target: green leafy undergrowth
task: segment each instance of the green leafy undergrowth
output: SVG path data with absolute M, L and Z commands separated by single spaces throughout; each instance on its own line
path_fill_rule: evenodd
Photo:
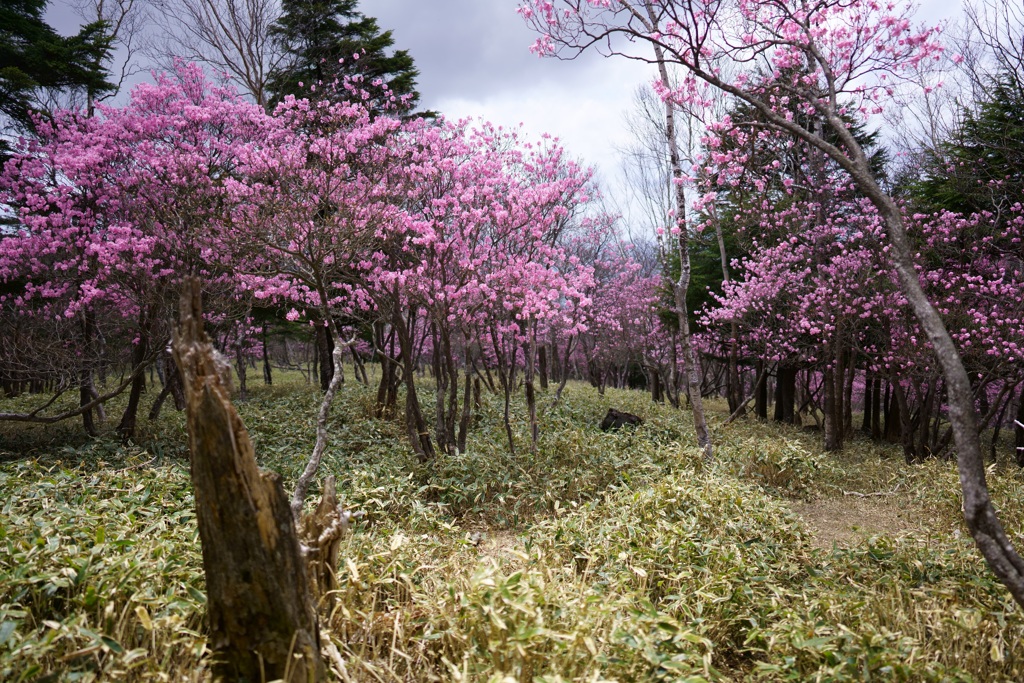
M 719 464 L 735 476 L 758 485 L 771 495 L 788 498 L 810 500 L 828 491 L 840 479 L 840 472 L 831 460 L 801 440 L 793 437 L 791 431 L 774 425 L 760 424 L 756 430 L 746 426 L 724 431 L 720 437 L 717 446 Z
M 453 528 L 430 534 L 408 534 L 397 528 L 352 539 L 345 550 L 332 629 L 343 643 L 350 668 L 418 679 L 500 680 L 509 675 L 514 680 L 707 680 L 724 678 L 718 662 L 730 667 L 743 659 L 745 632 L 780 584 L 802 578 L 807 550 L 794 520 L 782 506 L 746 487 L 687 472 L 638 491 L 622 486 L 589 503 L 556 507 L 552 517 L 525 528 L 514 537 L 498 535 L 476 546 Z
M 0 488 L 6 496 L 0 512 L 0 681 L 39 681 L 44 674 L 60 674 L 60 680 L 122 680 L 170 670 L 201 672 L 205 640 L 200 633 L 204 598 L 200 556 L 187 471 L 173 465 L 152 469 L 139 453 L 122 458 L 119 469 L 101 467 L 102 462 L 85 459 L 91 467 L 23 461 L 0 470 Z
M 746 421 L 721 428 L 722 415 L 710 404 L 717 460 L 704 464 L 693 438 L 689 414 L 650 402 L 645 394 L 570 385 L 557 408 L 542 391 L 541 441 L 531 453 L 526 422 L 513 419 L 516 454 L 509 454 L 499 396 L 487 396 L 464 453 L 440 455 L 426 467 L 418 463 L 405 443 L 401 421 L 371 418 L 372 390 L 349 382 L 339 396 L 321 474 L 336 474 L 344 504 L 366 514 L 343 542 L 337 588 L 324 605 L 323 635 L 341 654 L 328 662 L 336 679 L 349 681 L 512 680 L 1024 681 L 1024 623 L 1018 610 L 982 562 L 962 526 L 955 466 L 940 461 L 908 468 L 893 451 L 854 440 L 841 455 L 824 454 L 813 438 L 792 429 Z M 143 425 L 137 445 L 123 446 L 109 437 L 58 444 L 15 435 L 29 456 L 0 466 L 0 681 L 207 680 L 202 566 L 188 479 L 182 415 L 167 410 L 159 422 Z M 811 546 L 808 528 L 788 510 L 793 500 L 843 496 L 843 490 L 905 495 L 908 509 L 934 518 L 928 534 L 893 533 L 825 552 Z M 261 466 L 282 472 L 288 487 L 311 452 L 318 396 L 315 388 L 287 376 L 273 387 L 257 387 L 239 408 L 255 442 Z M 989 481 L 1008 531 L 1022 545 L 1024 483 L 1016 472 L 993 469 Z M 609 406 L 636 413 L 646 420 L 641 427 L 604 435 L 597 426 Z
M 765 496 L 759 488 L 710 473 L 683 471 L 641 491 L 622 487 L 588 503 L 558 507 L 553 515 L 510 536 L 499 533 L 476 546 L 457 525 L 416 535 L 399 528 L 381 528 L 351 538 L 343 553 L 340 588 L 330 627 L 339 638 L 352 678 L 503 680 L 627 680 L 1020 681 L 1024 628 L 1019 612 L 967 542 L 953 539 L 875 538 L 855 547 L 828 553 L 811 548 L 801 524 L 780 501 Z

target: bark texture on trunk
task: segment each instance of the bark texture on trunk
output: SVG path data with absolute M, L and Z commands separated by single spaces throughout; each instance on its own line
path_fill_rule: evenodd
M 542 391 L 547 391 L 549 384 L 548 361 L 548 353 L 547 344 L 540 344 L 538 348 L 538 370 L 540 387 Z
M 334 375 L 335 365 L 333 361 L 334 339 L 329 328 L 326 323 L 318 323 L 315 328 L 315 350 L 319 371 L 319 379 L 321 390 L 326 392 Z
M 755 388 L 755 414 L 757 418 L 763 421 L 767 421 L 768 392 L 767 371 L 764 361 L 759 359 L 756 363 L 757 378 Z
M 324 678 L 317 617 L 289 504 L 278 474 L 259 472 L 250 438 L 232 404 L 225 376 L 230 374 L 230 364 L 216 353 L 202 329 L 199 285 L 186 286 L 182 299 L 180 324 L 172 346 L 186 389 L 191 468 L 206 579 L 209 645 L 214 654 L 213 672 L 215 680 L 259 680 L 318 681 Z
M 1022 384 L 1021 393 L 1018 399 L 1018 403 L 1017 414 L 1014 425 L 1015 429 L 1015 458 L 1018 466 L 1024 467 L 1024 386 Z
M 272 368 L 270 360 L 268 344 L 268 327 L 265 323 L 262 327 L 262 360 L 264 383 L 269 386 L 272 385 Z
M 133 346 L 131 355 L 133 376 L 134 376 L 129 395 L 129 399 L 117 429 L 123 441 L 127 441 L 134 438 L 135 434 L 139 404 L 146 385 L 145 376 L 143 371 L 149 352 L 149 338 L 152 322 L 151 310 L 147 309 L 140 316 L 137 343 Z
M 343 510 L 338 501 L 335 476 L 331 475 L 325 479 L 323 492 L 316 508 L 302 517 L 299 528 L 309 579 L 311 592 L 318 601 L 326 601 L 326 604 L 318 604 L 325 614 L 330 614 L 334 605 L 337 582 L 336 572 L 342 537 L 348 529 L 349 517 Z
M 794 423 L 795 410 L 797 369 L 779 365 L 776 371 L 777 375 L 775 390 L 775 400 L 774 421 L 789 424 Z

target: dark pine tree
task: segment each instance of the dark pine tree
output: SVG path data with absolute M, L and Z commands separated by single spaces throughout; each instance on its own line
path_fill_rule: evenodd
M 372 93 L 371 109 L 379 113 L 394 104 L 400 114 L 414 110 L 420 96 L 416 90 L 417 69 L 407 50 L 392 50 L 394 43 L 391 31 L 381 31 L 375 18 L 365 16 L 357 10 L 358 0 L 284 0 L 282 4 L 283 14 L 270 30 L 288 57 L 284 65 L 271 76 L 269 87 L 274 105 L 288 95 L 311 97 L 310 86 L 317 85 L 316 95 L 331 98 L 346 77 L 361 77 L 365 88 Z M 388 87 L 384 93 L 372 85 L 378 81 Z
M 977 103 L 975 109 L 965 108 L 961 111 L 959 124 L 948 140 L 942 143 L 939 149 L 927 155 L 919 180 L 910 184 L 910 197 L 924 209 L 943 209 L 966 214 L 985 211 L 1001 216 L 1006 209 L 1024 197 L 1024 96 L 1018 79 L 1012 74 L 1002 74 L 992 79 L 987 99 Z
M 48 0 L 4 0 L 0 5 L 0 112 L 5 120 L 3 125 L 21 131 L 31 130 L 33 115 L 46 114 L 40 103 L 47 93 L 83 93 L 89 101 L 113 89 L 103 65 L 111 53 L 111 39 L 106 22 L 93 22 L 83 27 L 76 36 L 61 37 L 42 19 Z

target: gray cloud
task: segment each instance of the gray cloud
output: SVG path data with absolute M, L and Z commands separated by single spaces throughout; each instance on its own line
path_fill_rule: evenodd
M 362 0 L 358 7 L 364 14 L 377 18 L 381 29 L 393 31 L 396 48 L 409 50 L 420 72 L 418 83 L 424 105 L 429 107 L 451 98 L 482 99 L 503 92 L 553 83 L 601 78 L 601 57 L 589 54 L 571 62 L 539 58 L 528 50 L 537 36 L 527 28 L 516 12 L 519 0 Z M 82 21 L 72 8 L 78 0 L 51 0 L 46 19 L 65 36 L 76 32 Z
M 573 62 L 558 62 L 552 59 L 540 59 L 528 50 L 536 36 L 516 14 L 517 0 L 363 0 L 360 11 L 377 18 L 381 28 L 393 30 L 396 47 L 409 50 L 420 70 L 419 89 L 426 106 L 450 98 L 484 99 L 497 93 L 551 83 L 601 78 L 601 58 L 595 55 L 587 55 Z
M 433 109 L 452 118 L 481 117 L 510 128 L 522 123 L 526 134 L 534 139 L 543 132 L 559 137 L 571 156 L 601 168 L 609 195 L 622 195 L 618 148 L 629 142 L 629 134 L 623 125 L 623 112 L 630 107 L 634 87 L 650 77 L 646 67 L 588 53 L 573 61 L 537 57 L 528 49 L 537 37 L 515 12 L 520 0 L 361 0 L 359 10 L 377 19 L 381 29 L 393 31 L 396 48 L 409 50 L 419 70 L 418 86 L 422 107 Z M 81 21 L 70 6 L 78 0 L 52 0 L 46 19 L 64 34 L 76 33 Z M 149 80 L 145 72 L 131 82 Z M 123 102 L 128 92 L 123 90 L 117 100 Z

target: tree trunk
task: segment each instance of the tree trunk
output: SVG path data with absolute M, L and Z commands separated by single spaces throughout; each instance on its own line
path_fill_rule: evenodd
M 458 448 L 457 430 L 459 403 L 459 378 L 458 365 L 455 359 L 455 350 L 452 344 L 450 330 L 444 328 L 441 335 L 444 345 L 441 370 L 444 375 L 444 383 L 447 388 L 445 421 L 443 426 L 450 446 L 450 452 L 454 453 Z M 468 339 L 466 339 L 464 345 L 468 345 Z
M 168 396 L 173 396 L 176 409 L 180 411 L 185 408 L 185 400 L 181 377 L 172 354 L 167 350 L 164 357 L 165 369 L 162 374 L 164 379 L 164 386 L 152 406 L 148 417 L 149 421 L 156 421 L 159 417 L 163 404 Z
M 1017 411 L 1014 428 L 1015 426 L 1015 459 L 1019 467 L 1024 467 L 1024 383 L 1022 383 L 1020 394 L 1018 398 Z
M 353 345 L 349 349 L 352 355 L 354 367 L 354 373 L 356 380 L 366 387 L 369 387 L 369 380 L 365 364 L 360 354 Z
M 97 396 L 93 383 L 93 374 L 87 363 L 83 363 L 83 366 L 80 371 L 80 384 L 79 388 L 80 398 L 80 406 L 85 406 L 91 403 Z M 83 428 L 90 437 L 98 436 L 98 432 L 94 418 L 94 414 L 92 408 L 82 411 Z
M 292 515 L 279 475 L 259 472 L 250 437 L 230 401 L 225 375 L 230 375 L 230 366 L 219 360 L 202 328 L 199 287 L 195 282 L 182 296 L 180 325 L 175 335 L 174 354 L 185 380 L 192 478 L 206 580 L 209 644 L 213 652 L 213 679 L 259 681 L 285 678 L 289 682 L 321 681 L 324 677 L 317 618 Z
M 310 583 L 310 589 L 314 597 L 323 602 L 318 606 L 327 614 L 332 614 L 337 586 L 336 573 L 342 535 L 348 530 L 349 517 L 338 502 L 335 477 L 330 474 L 325 481 L 321 498 L 316 507 L 310 514 L 304 515 L 299 525 L 300 540 Z
M 851 349 L 849 354 L 843 405 L 843 436 L 844 440 L 853 435 L 853 413 L 852 408 L 853 388 L 855 380 L 856 370 L 856 356 L 855 351 Z
M 333 377 L 335 366 L 333 359 L 333 354 L 335 343 L 328 326 L 322 322 L 315 325 L 315 339 L 316 357 L 319 368 L 319 377 L 321 390 L 326 392 Z
M 138 341 L 133 347 L 131 356 L 132 364 L 132 372 L 136 373 L 130 389 L 129 400 L 117 429 L 122 439 L 126 441 L 134 437 L 136 428 L 138 409 L 142 394 L 145 389 L 145 375 L 141 368 L 148 354 L 149 339 L 152 315 L 152 311 L 147 309 L 140 317 L 138 333 Z
M 837 451 L 841 449 L 841 439 L 839 432 L 841 428 L 836 416 L 837 412 L 836 369 L 829 364 L 823 371 L 824 395 L 824 451 Z
M 731 340 L 729 352 L 728 369 L 726 388 L 727 396 L 730 412 L 745 408 L 744 393 L 744 383 L 740 373 L 738 360 L 740 344 L 738 326 L 734 321 L 731 325 Z
M 503 423 L 508 441 L 510 454 L 515 455 L 515 444 L 513 431 L 511 425 L 511 414 L 510 409 L 511 395 L 515 383 L 516 361 L 516 348 L 513 341 L 510 352 L 510 358 L 506 358 L 502 341 L 492 324 L 490 333 L 497 362 L 497 370 L 503 393 Z
M 265 323 L 262 328 L 262 358 L 264 383 L 268 386 L 272 385 L 273 378 L 272 375 L 272 367 L 270 361 L 268 345 L 268 327 Z
M 880 441 L 882 437 L 881 408 L 882 408 L 881 377 L 876 375 L 874 379 L 872 394 L 871 429 L 871 440 Z
M 550 379 L 554 382 L 560 382 L 563 374 L 567 369 L 563 369 L 560 362 L 558 344 L 553 332 L 550 347 Z
M 243 402 L 248 400 L 247 381 L 247 359 L 244 352 L 244 339 L 240 336 L 235 345 L 235 350 L 236 370 L 238 381 L 238 400 Z
M 389 334 L 385 337 L 385 325 L 377 322 L 374 326 L 374 339 L 381 365 L 381 375 L 374 410 L 375 417 L 388 419 L 393 418 L 396 412 L 397 402 L 398 371 L 399 366 L 394 357 L 395 351 L 395 331 L 393 326 Z
M 482 406 L 482 382 L 479 376 L 475 376 L 473 383 L 474 424 L 478 424 L 481 418 Z
M 381 356 L 381 375 L 374 408 L 374 416 L 378 418 L 390 418 L 394 416 L 394 406 L 389 404 L 387 400 L 394 377 L 397 370 L 397 365 L 385 356 Z
M 298 519 L 301 515 L 303 503 L 307 491 L 319 467 L 323 454 L 326 450 L 329 436 L 329 427 L 328 423 L 333 402 L 341 382 L 342 375 L 339 371 L 342 361 L 344 347 L 340 344 L 335 346 L 332 355 L 332 359 L 335 369 L 328 387 L 321 400 L 321 404 L 318 411 L 316 437 L 313 451 L 302 473 L 297 481 L 291 500 L 291 507 L 293 518 Z
M 534 382 L 536 350 L 536 335 L 534 330 L 529 339 L 523 346 L 525 365 L 524 382 L 531 439 L 530 445 L 532 454 L 538 451 L 539 434 L 539 425 L 537 417 L 536 396 Z
M 470 369 L 471 365 L 469 355 L 470 353 L 468 343 L 465 349 L 465 365 L 464 370 L 465 376 L 462 412 L 460 418 L 457 439 L 457 448 L 459 453 L 465 453 L 469 427 L 472 419 L 472 403 L 471 405 L 473 382 L 473 377 Z M 477 387 L 479 387 L 479 379 L 477 379 Z
M 756 374 L 754 395 L 755 393 L 755 414 L 757 418 L 763 421 L 767 421 L 768 391 L 768 384 L 766 374 L 767 371 L 763 360 L 757 360 L 755 364 Z
M 797 370 L 791 367 L 785 367 L 780 365 L 777 370 L 777 377 L 775 391 L 775 404 L 774 421 L 789 424 L 794 423 L 795 415 L 796 386 Z
M 449 411 L 449 386 L 453 383 L 448 369 L 450 362 L 449 356 L 452 352 L 446 327 L 439 330 L 437 324 L 432 322 L 430 326 L 430 333 L 432 337 L 431 367 L 435 380 L 435 442 L 438 449 L 441 453 L 453 454 L 457 448 L 457 438 L 454 432 L 454 411 Z
M 929 429 L 933 411 L 938 407 L 934 404 L 938 401 L 938 395 L 939 389 L 937 380 L 928 383 L 922 403 L 919 409 L 918 422 L 916 426 L 918 431 L 917 439 L 919 459 L 922 460 L 933 455 L 933 451 L 929 446 Z
M 314 331 L 314 337 L 312 343 L 312 347 L 309 351 L 307 366 L 310 370 L 310 378 L 319 378 L 319 350 L 316 337 L 316 333 Z
M 845 348 L 837 342 L 835 357 L 835 363 L 836 369 L 833 377 L 834 383 L 833 387 L 835 400 L 833 406 L 834 413 L 833 417 L 836 427 L 836 436 L 837 440 L 836 447 L 832 450 L 841 450 L 845 439 L 845 394 L 844 389 L 847 369 Z
M 745 410 L 744 389 L 739 370 L 739 350 L 740 346 L 739 329 L 738 323 L 734 319 L 730 324 L 730 339 L 727 374 L 726 379 L 726 395 L 730 414 Z M 728 255 L 721 223 L 718 217 L 714 203 L 711 203 L 709 209 L 716 236 L 724 284 L 731 282 L 731 276 L 728 264 Z
M 651 377 L 651 393 L 653 402 L 664 403 L 664 394 L 662 386 L 660 371 L 659 367 L 651 367 L 650 371 Z
M 901 438 L 901 422 L 898 404 L 893 387 L 899 380 L 895 377 L 891 380 L 887 381 L 886 386 L 884 399 L 885 409 L 885 423 L 883 433 L 884 440 L 889 443 L 898 443 Z
M 674 286 L 675 311 L 679 321 L 680 343 L 686 373 L 695 430 L 699 447 L 703 451 L 705 459 L 710 460 L 713 455 L 713 447 L 704 412 L 698 368 L 694 351 L 692 346 L 686 298 L 690 282 L 691 271 L 686 220 L 686 203 L 683 182 L 684 175 L 676 139 L 675 117 L 673 104 L 665 100 L 666 134 L 674 190 L 677 231 L 677 247 L 680 260 L 680 275 Z M 654 49 L 661 82 L 666 89 L 672 88 L 663 51 L 659 44 L 655 43 Z M 648 5 L 648 11 L 653 13 L 653 8 Z
M 79 380 L 80 400 L 80 407 L 90 404 L 98 395 L 96 391 L 93 378 L 94 374 L 93 369 L 96 356 L 95 342 L 97 334 L 94 312 L 87 310 L 83 314 L 82 324 L 83 346 L 82 361 Z M 82 412 L 83 426 L 88 435 L 94 437 L 98 435 L 95 416 L 92 408 Z
M 415 384 L 414 340 L 412 336 L 412 325 L 405 322 L 401 310 L 393 313 L 393 322 L 401 352 L 403 367 L 403 377 L 406 387 L 405 424 L 410 444 L 422 464 L 434 458 L 434 450 L 427 424 L 421 410 Z
M 995 420 L 990 443 L 990 458 L 993 464 L 997 463 L 998 456 L 997 449 L 997 445 L 1006 414 L 1013 399 L 1013 394 L 1012 389 L 1007 393 L 1005 389 L 999 396 L 999 401 L 1002 405 Z
M 866 369 L 865 374 L 862 421 L 861 428 L 862 433 L 870 435 L 872 432 L 872 425 L 873 403 L 874 397 L 873 390 L 876 380 L 872 373 Z
M 556 390 L 555 396 L 549 409 L 552 409 L 560 403 L 562 395 L 569 379 L 569 374 L 568 370 L 572 353 L 578 341 L 578 337 L 572 336 L 567 341 L 563 359 L 560 363 L 556 352 L 552 355 L 553 359 L 562 369 L 559 384 Z
M 910 464 L 916 462 L 918 458 L 918 454 L 914 445 L 914 430 L 908 399 L 902 385 L 897 378 L 893 383 L 893 401 L 897 409 L 900 441 L 903 447 L 906 462 Z

